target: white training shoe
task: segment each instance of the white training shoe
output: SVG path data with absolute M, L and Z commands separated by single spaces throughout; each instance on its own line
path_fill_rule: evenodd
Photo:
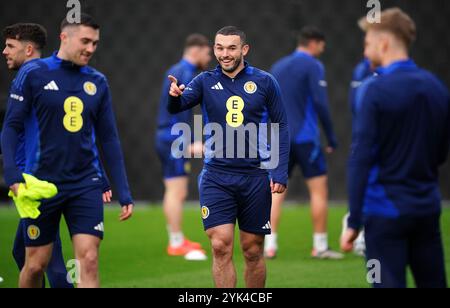
M 185 260 L 190 261 L 206 261 L 208 258 L 204 251 L 200 250 L 192 250 L 184 256 Z
M 327 259 L 332 260 L 340 260 L 344 258 L 344 256 L 343 254 L 336 251 L 330 250 L 332 249 L 328 249 L 319 253 L 317 250 L 313 250 L 311 256 L 316 259 L 320 259 L 323 260 Z

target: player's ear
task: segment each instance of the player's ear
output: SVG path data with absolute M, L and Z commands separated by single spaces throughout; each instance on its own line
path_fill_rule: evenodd
M 34 44 L 29 43 L 31 44 L 27 44 L 25 48 L 25 53 L 27 57 L 29 57 L 33 55 L 35 48 L 36 47 L 32 45 Z
M 382 54 L 385 54 L 389 48 L 391 43 L 391 41 L 387 35 L 385 35 L 381 37 L 380 42 L 380 50 Z
M 64 32 L 61 32 L 60 37 L 61 42 L 66 42 L 68 38 L 68 33 L 66 31 L 62 31 Z
M 248 55 L 246 54 L 248 54 L 250 50 L 250 46 L 247 44 L 245 44 L 242 49 L 242 52 L 244 57 Z

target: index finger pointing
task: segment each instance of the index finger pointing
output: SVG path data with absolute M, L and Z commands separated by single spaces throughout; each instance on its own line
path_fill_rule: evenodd
M 177 84 L 178 82 L 177 78 L 173 77 L 175 76 L 169 75 L 168 78 L 171 82 L 172 83 L 173 83 Z

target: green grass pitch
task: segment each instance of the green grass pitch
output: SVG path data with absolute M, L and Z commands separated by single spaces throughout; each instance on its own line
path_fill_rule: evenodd
M 122 287 L 129 288 L 138 287 L 151 288 L 155 287 L 170 288 L 206 288 L 213 287 L 211 275 L 211 255 L 207 238 L 203 231 L 199 210 L 195 207 L 186 207 L 184 222 L 185 233 L 190 239 L 201 242 L 208 251 L 209 260 L 205 262 L 189 262 L 181 258 L 168 257 L 166 253 L 167 237 L 165 222 L 161 207 L 154 206 L 138 207 L 132 220 L 123 224 L 118 222 L 119 207 L 107 207 L 105 214 L 105 239 L 102 245 L 100 255 L 100 268 L 102 287 Z M 310 258 L 312 235 L 309 211 L 307 207 L 293 207 L 284 210 L 279 236 L 280 249 L 278 259 L 267 262 L 268 272 L 267 286 L 271 288 L 285 287 L 289 288 L 318 287 L 370 287 L 366 282 L 365 261 L 349 253 L 343 261 L 326 261 L 314 260 Z M 17 286 L 18 272 L 11 255 L 12 245 L 18 221 L 18 215 L 13 207 L 0 209 L 0 275 L 4 280 L 0 288 Z M 341 230 L 341 221 L 345 211 L 345 207 L 331 207 L 329 216 L 330 244 L 333 248 L 338 249 L 338 240 Z M 447 276 L 450 282 L 450 208 L 446 208 L 442 217 L 444 242 L 446 257 Z M 237 240 L 234 259 L 238 270 L 238 286 L 243 288 L 243 261 Z M 70 260 L 72 248 L 64 221 L 61 228 L 65 257 Z

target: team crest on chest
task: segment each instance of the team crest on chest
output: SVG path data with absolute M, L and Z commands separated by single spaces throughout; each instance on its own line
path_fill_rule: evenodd
M 89 95 L 92 96 L 96 95 L 97 91 L 97 87 L 94 83 L 90 82 L 85 82 L 83 87 L 85 92 Z
M 258 88 L 255 82 L 251 81 L 247 82 L 244 86 L 244 89 L 246 93 L 251 94 L 257 93 L 256 92 Z

